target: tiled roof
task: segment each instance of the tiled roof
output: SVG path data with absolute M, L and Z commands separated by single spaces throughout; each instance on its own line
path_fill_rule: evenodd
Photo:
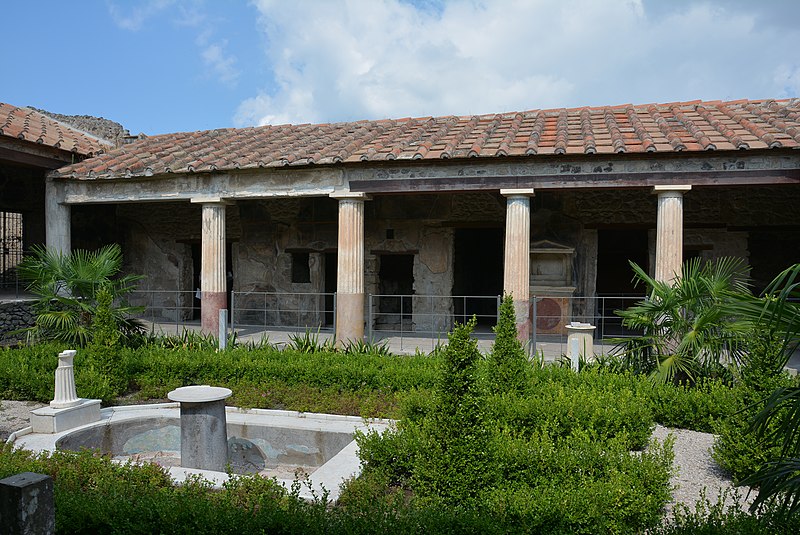
M 86 156 L 100 153 L 113 147 L 112 143 L 100 139 L 60 122 L 29 108 L 0 103 L 0 136 L 5 136 L 43 145 Z
M 55 177 L 100 178 L 150 176 L 168 173 L 204 172 L 254 168 L 406 160 L 432 160 L 463 158 L 530 157 L 538 155 L 640 153 L 663 153 L 780 148 L 800 148 L 800 99 L 787 100 L 700 101 L 646 105 L 542 110 L 467 117 L 447 116 L 325 124 L 282 125 L 168 134 L 146 138 L 96 157 L 52 172 Z

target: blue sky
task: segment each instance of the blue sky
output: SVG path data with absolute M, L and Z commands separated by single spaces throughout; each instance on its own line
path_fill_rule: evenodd
M 119 122 L 133 133 L 147 134 L 271 123 L 326 122 L 394 117 L 502 112 L 552 107 L 660 102 L 699 99 L 782 98 L 800 96 L 800 2 L 732 0 L 258 0 L 41 0 L 13 1 L 3 6 L 5 47 L 0 102 L 42 108 L 58 113 L 102 116 Z

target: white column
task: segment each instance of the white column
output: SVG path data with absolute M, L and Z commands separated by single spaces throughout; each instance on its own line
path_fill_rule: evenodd
M 45 211 L 46 245 L 48 249 L 59 251 L 63 254 L 68 255 L 71 251 L 71 213 L 70 206 L 63 203 L 64 197 L 64 187 L 63 183 L 47 178 L 45 188 Z
M 655 186 L 653 192 L 658 195 L 656 242 L 655 279 L 661 281 L 669 282 L 680 276 L 682 271 L 683 253 L 683 197 L 684 193 L 691 190 L 691 185 L 665 185 L 663 186 Z
M 202 203 L 201 262 L 201 329 L 203 333 L 217 335 L 219 331 L 219 311 L 227 308 L 226 267 L 226 202 L 218 199 L 193 199 L 192 203 Z
M 364 201 L 369 199 L 366 194 L 354 193 L 334 194 L 330 196 L 339 200 L 338 241 L 337 291 L 336 300 L 336 342 L 341 345 L 350 341 L 363 340 L 365 315 L 364 268 Z
M 58 409 L 72 407 L 81 404 L 81 399 L 77 397 L 74 375 L 73 360 L 77 350 L 66 350 L 58 354 L 58 365 L 55 374 L 55 391 L 54 398 L 50 403 L 50 407 Z
M 534 194 L 534 189 L 502 189 L 501 194 L 507 198 L 507 208 L 504 259 L 504 292 L 512 296 L 514 304 L 519 340 L 525 343 L 530 339 L 531 330 L 530 303 L 530 199 Z

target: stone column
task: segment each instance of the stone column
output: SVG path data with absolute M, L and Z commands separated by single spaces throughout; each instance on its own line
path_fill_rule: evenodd
M 71 214 L 70 205 L 64 204 L 64 184 L 49 178 L 46 180 L 45 203 L 45 223 L 46 245 L 48 249 L 59 251 L 63 254 L 68 255 L 71 251 Z
M 192 202 L 202 203 L 201 266 L 201 329 L 204 334 L 219 335 L 219 311 L 227 308 L 226 277 L 226 217 L 225 202 L 219 199 L 193 199 Z
M 654 186 L 653 193 L 658 194 L 658 203 L 656 237 L 655 280 L 668 282 L 672 281 L 681 274 L 683 258 L 683 194 L 691 189 L 691 185 L 663 186 Z
M 365 194 L 355 193 L 334 194 L 330 196 L 339 200 L 337 288 L 336 303 L 336 340 L 339 345 L 352 341 L 363 340 L 364 336 L 365 307 L 364 278 L 364 201 L 369 199 Z
M 75 406 L 81 404 L 81 399 L 77 397 L 74 375 L 73 360 L 77 350 L 65 350 L 58 354 L 59 363 L 55 373 L 55 392 L 54 399 L 50 402 L 50 406 L 54 408 L 66 408 Z
M 504 257 L 504 292 L 512 296 L 515 310 L 519 340 L 524 343 L 528 342 L 531 334 L 530 302 L 530 199 L 534 194 L 534 189 L 502 189 L 501 194 L 507 198 L 507 209 Z

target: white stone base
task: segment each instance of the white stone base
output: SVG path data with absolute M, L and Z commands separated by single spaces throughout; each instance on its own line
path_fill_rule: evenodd
M 96 422 L 100 420 L 100 400 L 86 399 L 81 399 L 79 404 L 72 407 L 58 409 L 50 407 L 45 407 L 31 411 L 30 421 L 34 433 L 57 433 L 84 425 Z

